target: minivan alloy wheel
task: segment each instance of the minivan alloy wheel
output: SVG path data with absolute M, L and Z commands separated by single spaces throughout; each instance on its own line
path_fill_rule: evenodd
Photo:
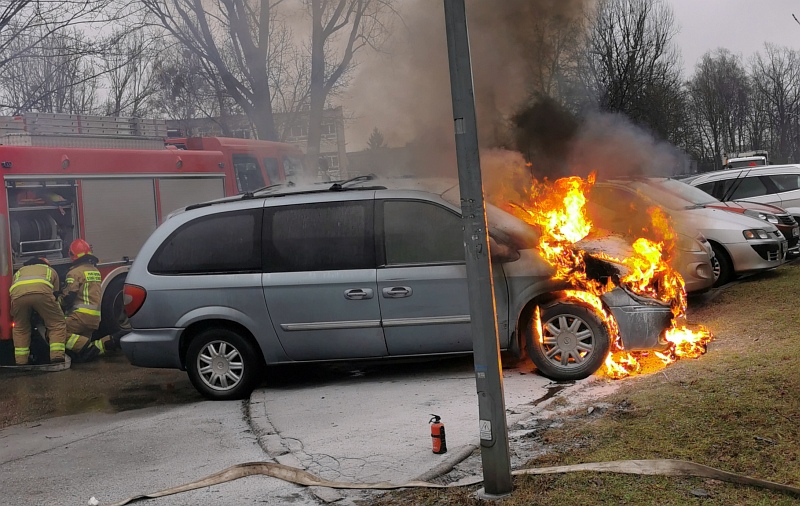
M 242 380 L 245 367 L 241 354 L 238 349 L 229 343 L 217 340 L 206 344 L 197 356 L 197 370 L 202 381 L 211 389 L 221 391 L 227 391 L 235 388 Z
M 532 323 L 527 326 L 526 333 L 528 352 L 531 359 L 541 374 L 551 379 L 559 381 L 583 379 L 597 371 L 602 365 L 610 349 L 610 339 L 605 325 L 593 310 L 582 305 L 561 301 L 541 309 L 540 321 L 542 326 L 540 334 L 535 334 Z
M 191 340 L 185 355 L 186 370 L 192 383 L 201 394 L 210 399 L 219 400 L 243 399 L 249 396 L 253 389 L 262 378 L 264 364 L 261 352 L 253 338 L 231 328 L 217 327 L 210 327 L 193 336 L 189 336 Z

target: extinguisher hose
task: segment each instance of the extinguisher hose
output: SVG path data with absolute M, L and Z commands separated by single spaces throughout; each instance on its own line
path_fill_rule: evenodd
M 236 465 L 196 481 L 150 494 L 135 496 L 116 503 L 110 506 L 122 506 L 141 500 L 161 497 L 220 484 L 249 476 L 262 475 L 279 479 L 302 486 L 317 486 L 341 489 L 390 490 L 404 488 L 434 488 L 438 489 L 474 485 L 482 482 L 482 477 L 476 476 L 460 481 L 456 484 L 443 485 L 416 480 L 400 484 L 386 482 L 370 483 L 356 483 L 329 481 L 318 477 L 304 470 L 272 462 L 250 462 Z M 771 482 L 721 470 L 687 461 L 667 459 L 655 459 L 651 460 L 625 460 L 516 470 L 511 473 L 515 476 L 566 473 L 588 471 L 641 475 L 682 476 L 708 478 L 726 482 L 763 488 L 800 497 L 800 487 Z

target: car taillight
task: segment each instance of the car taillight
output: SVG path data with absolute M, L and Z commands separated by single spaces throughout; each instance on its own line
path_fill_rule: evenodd
M 145 289 L 137 285 L 125 284 L 123 292 L 123 300 L 125 313 L 129 318 L 135 315 L 142 306 L 145 300 L 147 291 Z

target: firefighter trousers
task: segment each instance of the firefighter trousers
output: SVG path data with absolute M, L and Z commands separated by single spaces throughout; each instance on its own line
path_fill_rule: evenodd
M 45 323 L 49 345 L 50 361 L 56 361 L 63 360 L 65 352 L 65 343 L 67 339 L 67 332 L 63 314 L 53 294 L 30 293 L 11 299 L 11 315 L 14 325 L 12 334 L 15 351 L 15 364 L 20 365 L 26 365 L 29 361 L 31 336 L 31 315 L 33 311 L 37 312 Z
M 73 312 L 66 316 L 66 331 L 68 336 L 66 343 L 66 351 L 69 355 L 71 359 L 77 363 L 87 362 L 93 360 L 106 353 L 106 348 L 111 340 L 109 335 L 97 340 L 91 340 L 92 335 L 99 325 L 98 317 L 84 315 L 78 312 Z

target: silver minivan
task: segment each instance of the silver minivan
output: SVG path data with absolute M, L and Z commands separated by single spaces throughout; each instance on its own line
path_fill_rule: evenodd
M 120 341 L 132 365 L 186 369 L 194 386 L 207 398 L 228 399 L 246 397 L 264 375 L 264 366 L 280 363 L 384 358 L 472 352 L 472 340 L 459 200 L 445 197 L 454 184 L 435 191 L 414 190 L 364 177 L 351 181 L 301 186 L 272 187 L 252 194 L 191 206 L 167 219 L 144 244 L 129 273 L 124 293 L 133 331 Z M 501 347 L 517 355 L 525 347 L 541 374 L 556 380 L 582 379 L 600 368 L 611 347 L 608 329 L 594 311 L 562 292 L 570 286 L 553 279 L 553 271 L 534 251 L 536 230 L 500 209 L 487 204 L 492 242 L 495 299 Z M 619 287 L 602 296 L 607 308 L 615 315 L 626 351 L 667 348 L 664 335 L 672 316 L 669 304 L 635 295 Z M 542 338 L 533 339 L 534 308 L 541 308 Z

